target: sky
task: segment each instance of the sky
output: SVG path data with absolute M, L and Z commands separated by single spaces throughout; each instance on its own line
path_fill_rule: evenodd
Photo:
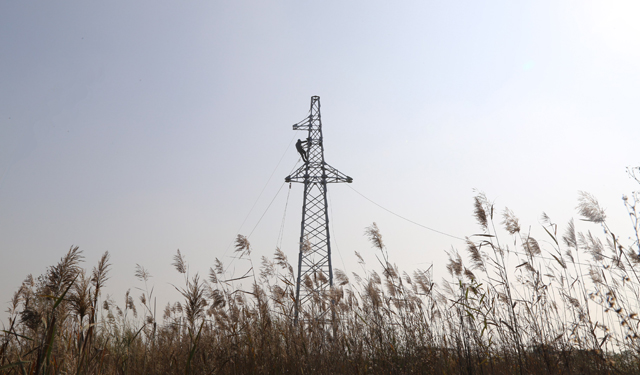
M 322 1 L 192 1 L 26 2 L 8 0 L 0 2 L 0 310 L 0 321 L 5 322 L 9 300 L 27 274 L 41 275 L 73 246 L 79 246 L 86 258 L 85 267 L 91 269 L 106 250 L 111 254 L 111 270 L 106 292 L 121 304 L 126 290 L 145 287 L 134 275 L 137 263 L 149 270 L 159 310 L 169 301 L 178 301 L 182 277 L 171 265 L 177 248 L 186 256 L 190 274 L 206 275 L 217 257 L 229 266 L 229 272 L 241 272 L 242 262 L 234 260 L 232 243 L 237 234 L 249 235 L 254 263 L 280 246 L 293 263 L 297 258 L 303 185 L 283 183 L 299 159 L 292 141 L 306 136 L 290 127 L 307 116 L 311 96 L 320 95 L 326 162 L 353 178 L 353 183 L 329 185 L 329 203 L 334 267 L 359 272 L 355 250 L 375 269 L 377 255 L 363 233 L 375 221 L 382 232 L 391 261 L 407 272 L 432 266 L 437 277 L 445 276 L 446 251 L 465 248 L 462 241 L 419 227 L 382 209 L 373 202 L 405 218 L 456 237 L 470 236 L 480 230 L 473 218 L 473 196 L 484 191 L 499 211 L 508 206 L 546 247 L 540 216 L 545 211 L 562 229 L 571 218 L 579 219 L 576 209 L 579 190 L 590 192 L 604 205 L 612 227 L 625 240 L 631 228 L 621 197 L 639 187 L 626 175 L 626 167 L 640 166 L 639 139 L 640 61 L 640 4 L 634 1 Z M 579 222 L 580 229 L 598 232 L 598 227 Z

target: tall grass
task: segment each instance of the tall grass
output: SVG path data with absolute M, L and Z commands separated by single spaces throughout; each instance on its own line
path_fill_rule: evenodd
M 533 238 L 523 227 L 512 210 L 496 208 L 483 193 L 475 195 L 472 209 L 481 231 L 468 237 L 462 253 L 455 249 L 448 251 L 447 278 L 436 284 L 432 268 L 405 273 L 392 263 L 392 257 L 375 222 L 364 231 L 376 252 L 377 264 L 371 269 L 356 252 L 361 268 L 357 273 L 335 270 L 334 288 L 327 295 L 317 295 L 300 311 L 302 324 L 294 324 L 295 280 L 293 269 L 284 253 L 277 248 L 272 258 L 263 258 L 255 269 L 248 239 L 239 235 L 235 244 L 238 257 L 247 263 L 248 273 L 228 276 L 223 263 L 216 259 L 207 277 L 190 274 L 186 260 L 179 250 L 172 261 L 176 271 L 183 275 L 183 285 L 176 287 L 183 300 L 167 305 L 159 317 L 152 291 L 148 286 L 150 272 L 137 264 L 136 275 L 146 288 L 136 290 L 137 301 L 128 290 L 121 303 L 101 294 L 109 275 L 109 256 L 106 252 L 91 273 L 81 267 L 83 253 L 75 246 L 42 276 L 26 278 L 10 304 L 8 325 L 3 328 L 0 344 L 0 372 L 8 374 L 155 374 L 333 373 L 561 374 L 640 374 L 640 301 L 640 276 L 635 269 L 640 264 L 638 205 L 640 196 L 636 193 L 624 198 L 636 240 L 624 244 L 608 225 L 605 213 L 593 196 L 580 192 L 577 209 L 591 227 L 585 232 L 577 231 L 572 220 L 562 229 L 543 214 L 544 239 Z M 302 288 L 314 289 L 314 284 L 326 282 L 327 276 L 319 273 L 305 280 Z M 332 310 L 332 315 L 314 320 L 314 312 Z M 629 172 L 635 178 L 638 169 Z

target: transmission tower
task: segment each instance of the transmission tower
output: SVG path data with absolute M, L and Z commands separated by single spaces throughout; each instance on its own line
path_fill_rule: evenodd
M 300 239 L 294 320 L 297 324 L 300 311 L 307 306 L 311 318 L 318 319 L 323 319 L 330 307 L 326 302 L 326 294 L 333 285 L 333 273 L 332 269 L 327 196 L 327 183 L 352 183 L 352 178 L 340 172 L 326 163 L 324 159 L 324 153 L 319 96 L 312 96 L 309 116 L 293 126 L 293 130 L 304 130 L 308 131 L 305 147 L 307 161 L 293 173 L 285 178 L 285 182 L 296 182 L 304 184 L 304 194 L 302 210 L 301 232 Z

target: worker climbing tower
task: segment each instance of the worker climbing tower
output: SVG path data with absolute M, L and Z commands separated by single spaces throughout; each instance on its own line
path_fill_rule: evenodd
M 324 319 L 326 314 L 330 309 L 327 293 L 333 285 L 333 272 L 332 268 L 327 197 L 327 183 L 352 182 L 352 178 L 343 174 L 325 162 L 319 96 L 312 96 L 309 116 L 293 126 L 293 130 L 308 130 L 308 137 L 303 144 L 306 160 L 303 165 L 290 175 L 285 178 L 285 182 L 296 182 L 304 184 L 304 192 L 299 250 L 294 320 L 297 324 L 300 311 L 306 312 L 305 316 L 314 319 Z

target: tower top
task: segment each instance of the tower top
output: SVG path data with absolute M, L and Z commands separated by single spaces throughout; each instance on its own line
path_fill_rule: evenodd
M 353 179 L 327 164 L 324 159 L 324 150 L 320 109 L 320 96 L 312 96 L 309 115 L 299 122 L 293 125 L 293 130 L 308 130 L 308 135 L 305 142 L 306 149 L 305 154 L 307 159 L 304 164 L 289 176 L 285 177 L 285 182 L 295 182 L 304 183 L 308 178 L 312 181 L 324 183 L 335 183 L 344 182 L 351 183 Z

